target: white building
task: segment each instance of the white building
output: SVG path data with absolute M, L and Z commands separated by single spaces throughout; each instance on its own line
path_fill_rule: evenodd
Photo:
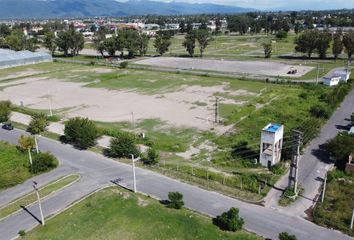
M 260 150 L 260 156 L 259 160 L 262 165 L 269 168 L 280 161 L 281 157 L 281 153 L 283 141 L 284 127 L 284 126 L 279 124 L 269 123 L 267 126 L 262 129 L 261 137 Z
M 337 76 L 332 76 L 328 77 L 324 77 L 323 80 L 323 84 L 332 87 L 330 86 L 335 86 L 339 84 L 341 77 Z
M 347 82 L 348 81 L 350 77 L 351 71 L 343 70 L 337 70 L 339 71 L 335 71 L 333 75 L 336 76 L 340 77 L 340 81 L 345 82 Z

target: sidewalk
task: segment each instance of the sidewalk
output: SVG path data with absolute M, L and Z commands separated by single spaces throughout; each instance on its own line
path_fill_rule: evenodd
M 21 113 L 17 112 L 12 112 L 10 120 L 14 122 L 20 123 L 24 125 L 29 125 L 30 122 L 32 118 L 31 117 L 31 116 Z M 65 127 L 63 123 L 61 122 L 51 122 L 49 126 L 47 127 L 47 131 L 53 133 L 60 135 L 64 135 L 64 131 Z M 105 148 L 108 148 L 112 137 L 103 135 L 100 139 L 97 140 L 97 146 Z

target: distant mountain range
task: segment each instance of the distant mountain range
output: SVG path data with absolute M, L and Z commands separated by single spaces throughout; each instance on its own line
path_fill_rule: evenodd
M 243 8 L 239 7 L 214 4 L 195 4 L 179 2 L 173 2 L 141 1 L 133 0 L 126 2 L 120 2 L 113 0 L 0 0 L 0 19 L 6 19 L 51 18 L 78 17 L 109 16 L 120 16 L 143 15 L 151 14 L 166 15 L 194 14 L 211 13 L 236 13 L 254 11 L 254 9 Z

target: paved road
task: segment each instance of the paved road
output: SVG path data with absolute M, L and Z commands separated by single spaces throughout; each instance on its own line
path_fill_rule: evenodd
M 326 153 L 320 151 L 319 146 L 336 136 L 341 131 L 341 126 L 347 126 L 349 123 L 350 114 L 354 113 L 354 89 L 347 96 L 340 106 L 324 126 L 321 131 L 318 137 L 313 140 L 305 150 L 304 154 L 301 157 L 299 165 L 299 183 L 304 189 L 302 196 L 295 203 L 288 207 L 284 208 L 279 207 L 277 203 L 282 192 L 275 189 L 272 189 L 269 193 L 266 199 L 266 206 L 276 208 L 296 216 L 306 216 L 304 212 L 314 204 L 319 194 L 319 191 L 323 183 L 322 179 L 324 178 L 327 170 L 333 166 L 328 161 L 328 157 Z M 279 188 L 284 190 L 287 185 L 288 181 L 288 173 L 275 185 Z
M 137 169 L 137 183 L 138 191 L 155 197 L 159 199 L 166 199 L 169 191 L 179 191 L 184 194 L 186 206 L 199 212 L 214 216 L 219 214 L 233 206 L 240 209 L 241 216 L 245 218 L 246 223 L 245 225 L 246 229 L 263 236 L 275 239 L 279 232 L 286 231 L 297 235 L 298 239 L 315 240 L 320 239 L 324 240 L 343 239 L 353 239 L 339 232 L 323 228 L 305 220 L 300 217 L 295 217 L 282 213 L 277 210 L 256 205 L 249 204 L 217 193 L 204 190 L 194 186 L 189 185 L 148 170 L 141 169 Z M 63 145 L 55 141 L 44 138 L 39 138 L 40 147 L 42 151 L 50 151 L 60 159 L 62 168 L 67 168 L 72 172 L 80 173 L 82 177 L 79 182 L 74 184 L 68 188 L 60 191 L 43 201 L 44 212 L 47 217 L 65 208 L 75 201 L 81 198 L 92 191 L 108 184 L 113 180 L 120 178 L 120 184 L 125 187 L 131 188 L 132 184 L 131 177 L 131 166 L 114 161 L 103 156 L 92 152 L 77 150 L 68 145 Z M 6 240 L 15 237 L 20 229 L 30 229 L 39 224 L 37 220 L 29 215 L 26 211 L 22 211 L 0 222 L 0 239 Z M 0 130 L 0 140 L 4 140 L 15 144 L 18 138 L 23 132 L 19 130 L 15 130 L 11 132 Z M 38 217 L 38 210 L 36 204 L 28 209 L 33 214 Z

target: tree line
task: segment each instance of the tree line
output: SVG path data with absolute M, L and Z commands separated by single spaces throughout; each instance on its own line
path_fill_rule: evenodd
M 307 29 L 295 39 L 295 51 L 307 54 L 307 58 L 311 58 L 312 54 L 316 52 L 321 59 L 327 58 L 326 57 L 332 41 L 332 53 L 335 60 L 341 55 L 344 49 L 350 61 L 354 51 L 354 31 L 351 30 L 345 33 L 343 33 L 340 29 L 332 35 L 327 31 L 320 31 L 316 29 Z

